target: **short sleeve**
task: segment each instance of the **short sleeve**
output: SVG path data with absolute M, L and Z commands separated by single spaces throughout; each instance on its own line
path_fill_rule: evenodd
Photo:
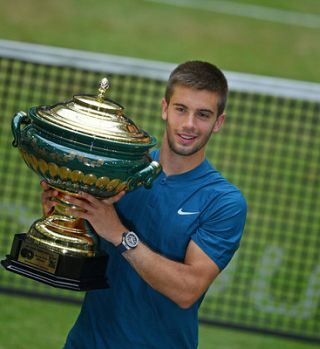
M 242 236 L 246 219 L 247 207 L 245 199 L 240 191 L 233 191 L 223 195 L 218 199 L 212 201 L 201 215 L 199 228 L 196 231 L 191 237 L 191 239 L 216 263 L 220 270 L 224 269 L 227 265 L 240 245 L 240 241 Z

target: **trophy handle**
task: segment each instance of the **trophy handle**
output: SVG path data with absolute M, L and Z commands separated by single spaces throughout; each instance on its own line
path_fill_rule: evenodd
M 161 166 L 158 162 L 154 161 L 152 161 L 147 167 L 138 172 L 132 177 L 130 179 L 128 182 L 128 189 L 129 191 L 140 185 L 144 185 L 145 188 L 151 188 L 153 182 L 161 170 Z
M 11 125 L 12 131 L 14 138 L 12 145 L 17 148 L 20 142 L 20 138 L 21 132 L 20 133 L 21 125 L 24 124 L 29 124 L 30 122 L 30 120 L 28 116 L 24 111 L 21 111 L 17 113 L 13 117 Z

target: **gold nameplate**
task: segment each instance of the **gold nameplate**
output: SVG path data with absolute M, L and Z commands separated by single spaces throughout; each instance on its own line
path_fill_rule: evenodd
M 37 268 L 53 274 L 55 273 L 57 267 L 59 254 L 51 251 L 45 250 L 40 249 L 31 244 L 23 240 L 20 250 L 19 254 L 18 261 L 31 266 L 37 267 Z

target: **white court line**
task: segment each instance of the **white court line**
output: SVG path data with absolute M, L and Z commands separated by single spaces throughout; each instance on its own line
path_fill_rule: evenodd
M 320 15 L 284 10 L 269 7 L 247 4 L 242 4 L 231 1 L 201 0 L 145 0 L 151 2 L 191 8 L 200 9 L 227 14 L 275 22 L 311 28 L 320 28 Z

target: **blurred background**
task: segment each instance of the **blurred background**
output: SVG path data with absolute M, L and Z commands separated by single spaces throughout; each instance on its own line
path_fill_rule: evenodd
M 3 39 L 8 39 L 127 56 L 175 63 L 196 58 L 214 62 L 223 69 L 227 70 L 319 82 L 320 76 L 318 65 L 320 56 L 319 37 L 319 1 L 315 0 L 298 1 L 251 0 L 218 1 L 202 0 L 198 1 L 186 0 L 165 1 L 149 0 L 121 0 L 117 1 L 99 0 L 92 1 L 78 0 L 70 0 L 53 2 L 36 0 L 1 1 L 1 13 L 0 34 Z
M 245 93 L 231 92 L 229 110 L 230 124 L 209 150 L 209 155 L 220 171 L 237 184 L 247 197 L 250 209 L 243 247 L 215 290 L 211 288 L 201 313 L 203 322 L 200 328 L 200 349 L 285 348 L 315 348 L 319 346 L 320 334 L 319 211 L 319 99 L 310 101 L 305 97 L 297 99 Z M 264 76 L 286 79 L 289 86 L 307 82 L 319 89 L 320 77 L 320 2 L 316 0 L 299 1 L 253 0 L 213 1 L 207 0 L 97 0 L 93 1 L 77 0 L 52 1 L 28 0 L 0 1 L 0 39 L 148 60 L 174 65 L 190 59 L 207 60 L 217 65 L 224 71 L 257 75 L 262 81 Z M 15 111 L 35 105 L 52 103 L 70 98 L 76 92 L 94 92 L 94 81 L 98 81 L 99 72 L 88 73 L 83 68 L 79 79 L 62 78 L 64 85 L 71 81 L 76 85 L 57 91 L 57 86 L 47 87 L 46 94 L 42 91 L 51 73 L 46 73 L 46 67 L 37 74 L 43 76 L 42 86 L 35 84 L 33 96 L 18 95 L 19 75 L 35 68 L 3 58 L 0 66 L 1 172 L 0 259 L 8 252 L 14 233 L 27 228 L 40 213 L 38 180 L 11 149 L 10 119 Z M 0 349 L 60 348 L 79 311 L 80 296 L 58 291 L 53 295 L 47 286 L 37 286 L 21 277 L 8 278 L 6 270 L 0 268 Z M 115 91 L 113 96 L 125 105 L 133 116 L 139 113 L 138 124 L 159 137 L 162 128 L 144 120 L 144 115 L 129 97 L 134 87 L 125 95 Z M 144 114 L 158 116 L 163 83 L 159 82 L 155 101 L 147 107 Z M 21 162 L 21 167 L 10 166 L 9 159 Z M 35 286 L 39 291 L 36 298 L 30 296 Z M 14 187 L 18 181 L 22 190 L 17 192 Z M 270 271 L 281 262 L 282 268 Z M 26 186 L 33 188 L 29 197 Z M 121 82 L 115 82 L 116 91 Z

